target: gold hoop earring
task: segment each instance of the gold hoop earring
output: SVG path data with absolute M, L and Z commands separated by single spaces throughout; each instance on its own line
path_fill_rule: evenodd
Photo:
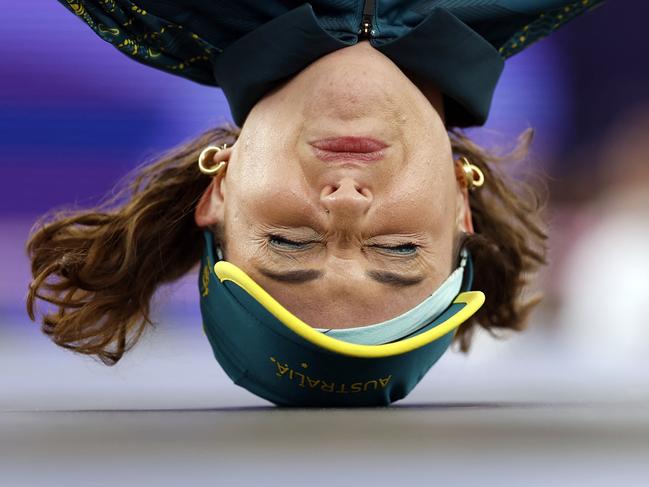
M 228 161 L 222 161 L 212 167 L 207 167 L 205 164 L 207 160 L 213 158 L 214 154 L 215 154 L 227 148 L 227 144 L 223 144 L 222 146 L 209 146 L 202 150 L 199 156 L 198 162 L 199 170 L 204 174 L 211 176 L 216 176 L 222 169 L 226 167 Z
M 469 162 L 469 161 L 466 157 L 462 156 L 460 159 L 462 163 L 462 167 L 467 187 L 470 191 L 480 187 L 484 184 L 485 179 L 484 174 L 479 167 Z

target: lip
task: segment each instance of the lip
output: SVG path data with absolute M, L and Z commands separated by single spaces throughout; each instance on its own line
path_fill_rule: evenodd
M 352 160 L 366 162 L 370 162 L 379 160 L 383 158 L 383 154 L 382 149 L 388 148 L 388 144 L 376 139 L 368 137 L 342 136 L 344 137 L 331 137 L 310 142 L 313 148 L 315 155 L 320 159 L 327 162 L 332 161 L 348 161 Z

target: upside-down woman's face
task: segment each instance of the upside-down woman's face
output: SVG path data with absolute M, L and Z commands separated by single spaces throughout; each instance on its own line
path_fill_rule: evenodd
M 315 327 L 342 328 L 377 323 L 397 316 L 421 302 L 441 284 L 455 265 L 454 246 L 459 231 L 472 231 L 466 191 L 458 184 L 449 140 L 444 124 L 441 94 L 432 88 L 423 93 L 395 64 L 366 42 L 324 56 L 261 100 L 250 113 L 234 146 L 217 154 L 214 161 L 229 160 L 226 173 L 216 177 L 197 207 L 196 220 L 199 226 L 222 225 L 225 230 L 226 259 L 241 268 L 277 300 L 305 322 Z M 385 147 L 373 153 L 355 157 L 316 149 L 317 141 L 343 136 L 368 137 L 384 143 Z

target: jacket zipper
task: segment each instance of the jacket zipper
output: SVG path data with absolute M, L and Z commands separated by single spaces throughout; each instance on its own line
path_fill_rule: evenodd
M 371 38 L 374 34 L 373 21 L 375 6 L 375 0 L 364 0 L 363 9 L 363 13 L 360 27 L 359 32 L 359 39 L 367 39 Z

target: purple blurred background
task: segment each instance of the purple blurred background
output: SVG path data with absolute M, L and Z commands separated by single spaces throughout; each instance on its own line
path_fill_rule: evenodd
M 548 297 L 535 316 L 526 347 L 554 350 L 560 343 L 571 352 L 588 346 L 598 316 L 618 316 L 628 297 L 621 289 L 631 288 L 634 300 L 649 300 L 643 245 L 639 246 L 649 221 L 645 199 L 633 196 L 647 193 L 648 151 L 641 127 L 648 127 L 649 45 L 646 36 L 649 2 L 638 0 L 622 2 L 611 1 L 565 26 L 556 33 L 509 60 L 497 91 L 487 127 L 470 131 L 482 144 L 512 144 L 517 134 L 530 126 L 536 129 L 533 161 L 551 177 L 552 262 L 541 283 Z M 0 54 L 3 60 L 0 96 L 0 264 L 0 337 L 5 345 L 12 332 L 38 335 L 38 325 L 29 323 L 23 308 L 29 272 L 23 247 L 30 228 L 38 216 L 53 207 L 94 204 L 130 169 L 156 154 L 230 118 L 224 98 L 218 89 L 205 87 L 136 63 L 97 37 L 88 27 L 54 0 L 24 3 L 1 0 Z M 194 276 L 189 276 L 170 291 L 159 308 L 160 316 L 179 316 L 180 334 L 200 328 Z M 648 331 L 632 327 L 612 353 L 616 357 L 638 357 L 649 349 Z M 587 283 L 603 308 L 589 315 L 586 308 L 573 309 L 564 303 L 573 301 L 574 284 Z M 33 353 L 67 354 L 42 338 Z M 606 274 L 583 275 L 598 258 L 607 262 Z M 604 231 L 609 213 L 622 208 L 610 218 L 624 217 L 627 224 Z M 592 347 L 611 342 L 611 336 L 601 332 Z M 627 313 L 632 321 L 638 314 L 633 307 Z M 625 207 L 626 188 L 634 188 Z M 616 273 L 632 268 L 636 274 Z M 201 351 L 211 360 L 208 347 Z

